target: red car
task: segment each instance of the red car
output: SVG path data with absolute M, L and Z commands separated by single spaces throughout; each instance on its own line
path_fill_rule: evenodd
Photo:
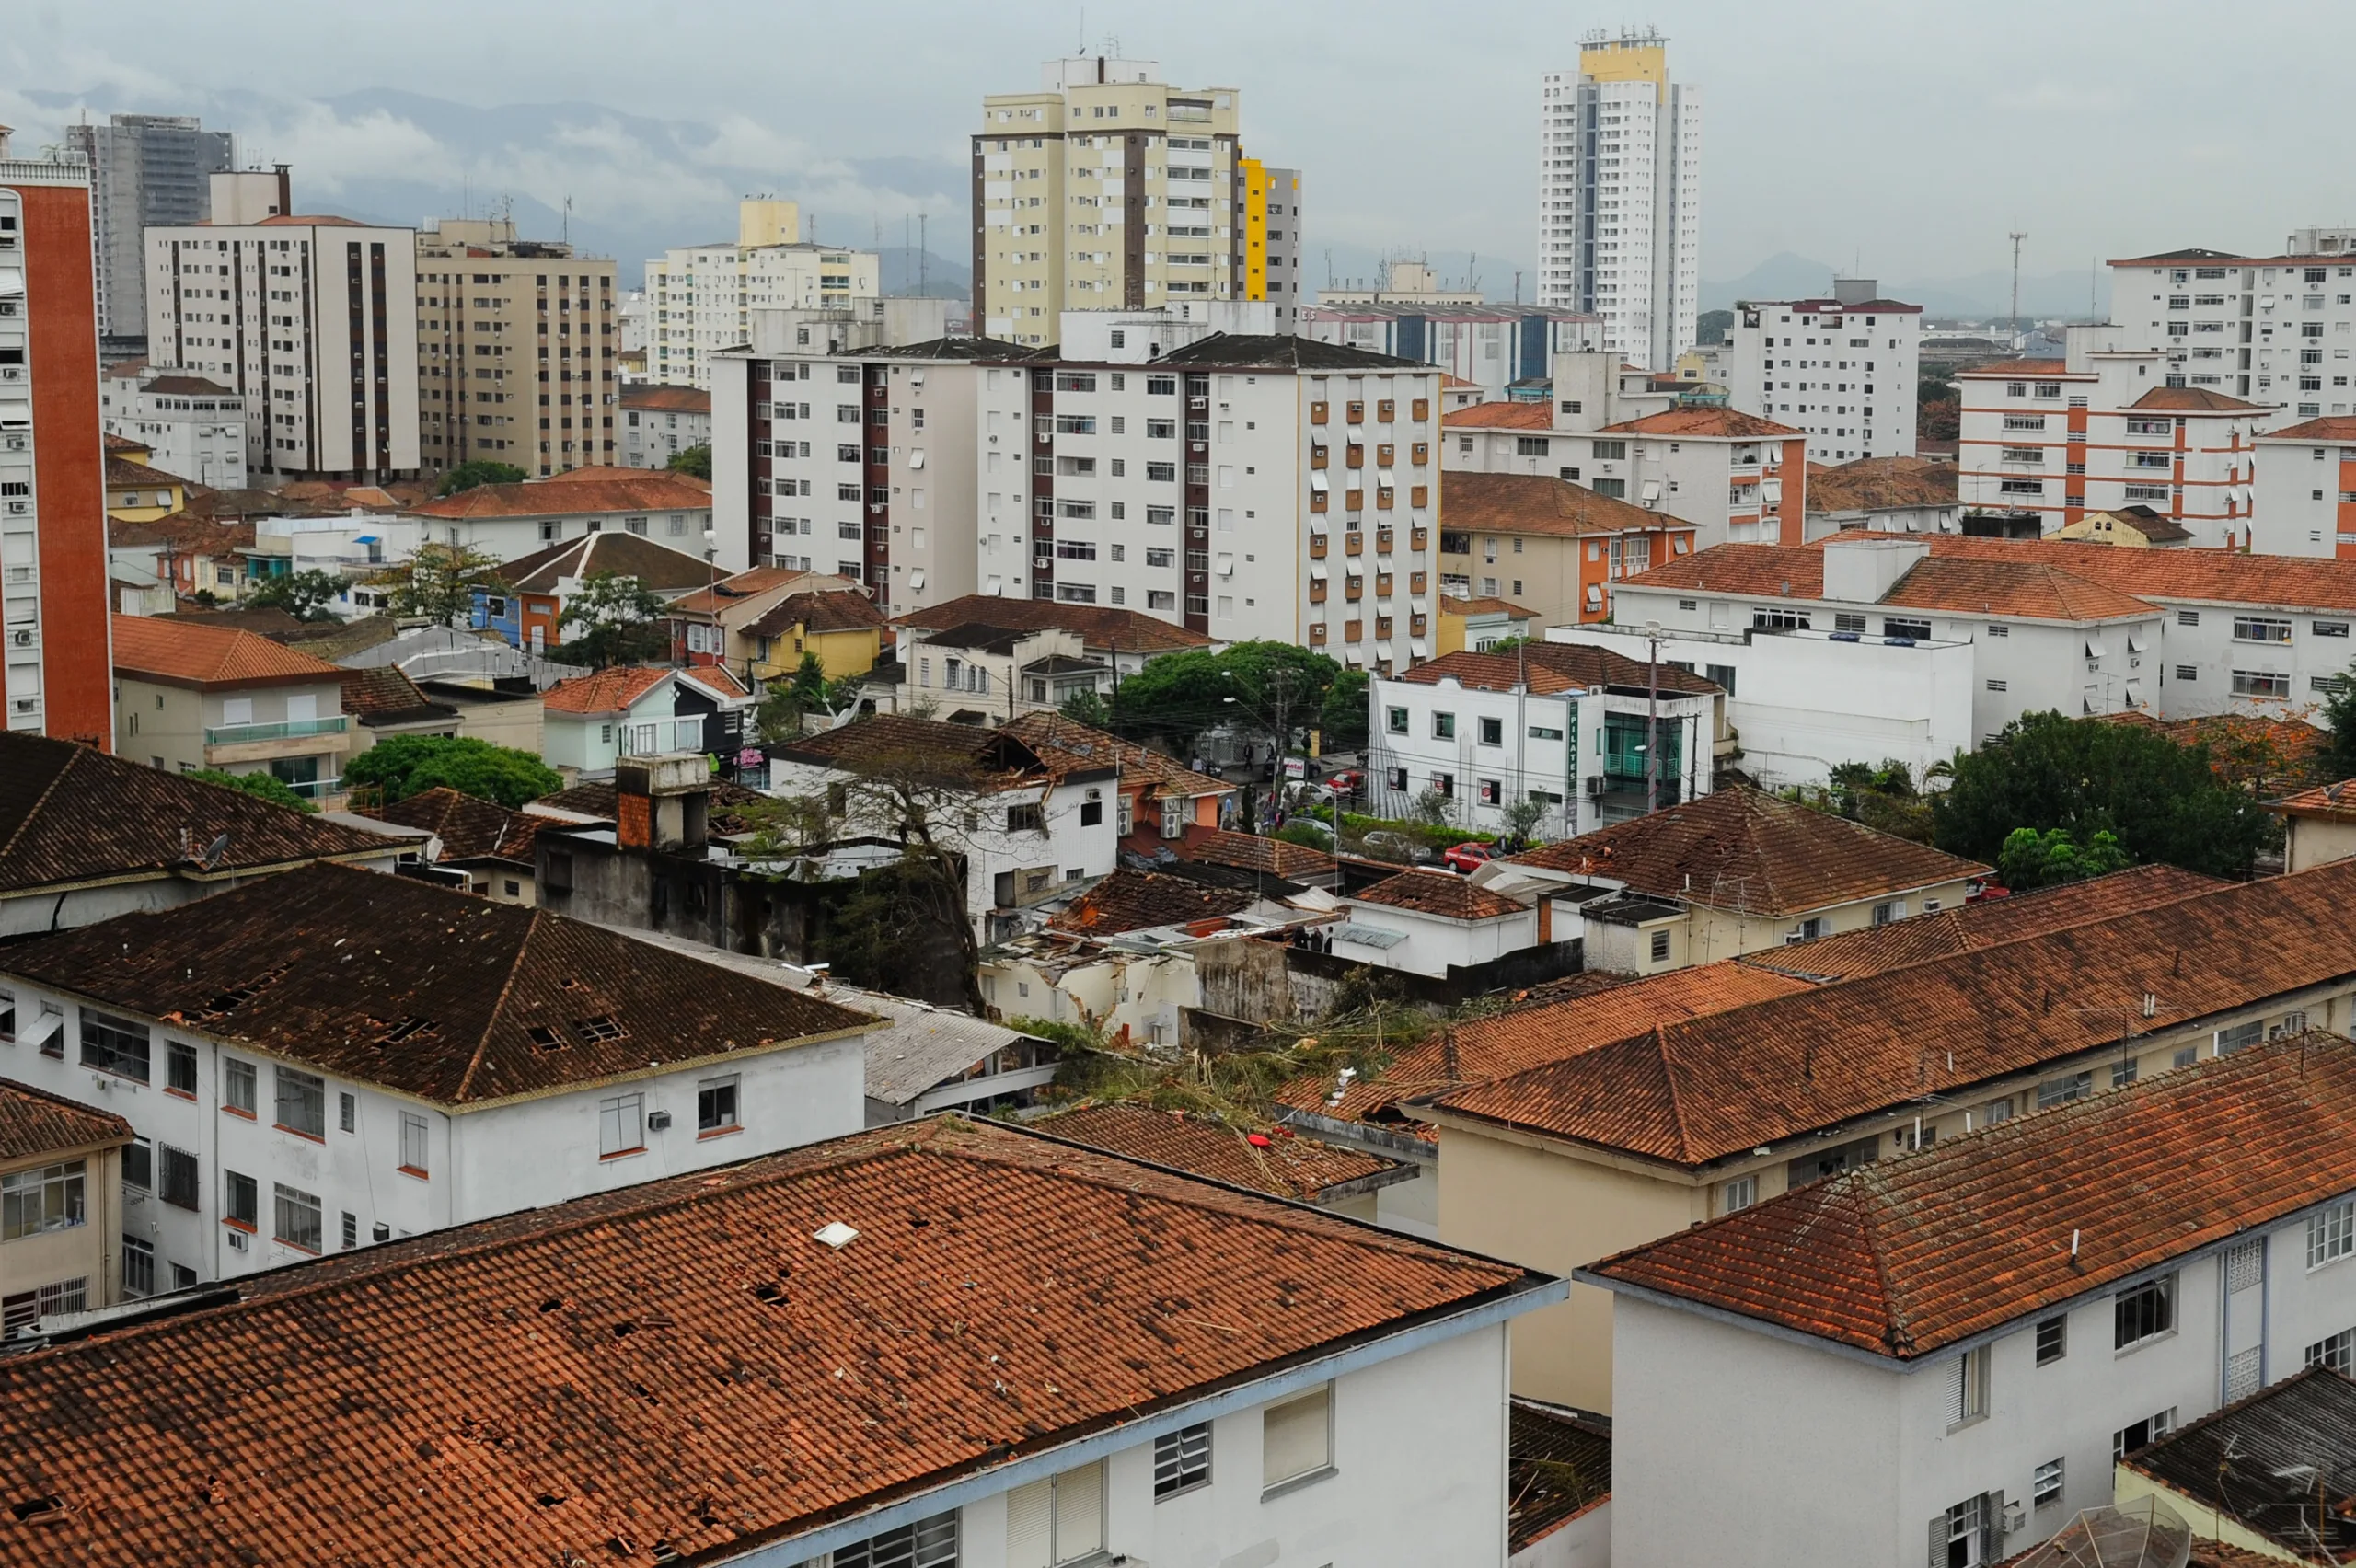
M 1492 851 L 1487 846 L 1475 842 L 1466 842 L 1446 850 L 1441 857 L 1442 863 L 1450 869 L 1460 872 L 1469 874 L 1492 859 Z
M 1346 794 L 1354 798 L 1361 794 L 1364 779 L 1364 773 L 1355 770 L 1346 770 L 1333 774 L 1325 782 L 1332 790 L 1338 794 Z

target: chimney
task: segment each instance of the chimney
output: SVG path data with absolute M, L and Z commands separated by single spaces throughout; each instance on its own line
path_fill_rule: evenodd
M 709 842 L 710 765 L 702 753 L 676 753 L 620 760 L 616 769 L 618 845 L 625 848 L 699 855 Z

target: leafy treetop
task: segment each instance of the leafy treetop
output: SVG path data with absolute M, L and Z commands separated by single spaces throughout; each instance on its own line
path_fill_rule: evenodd
M 350 760 L 343 772 L 347 785 L 378 788 L 387 804 L 436 787 L 445 787 L 514 809 L 562 788 L 562 778 L 534 754 L 469 737 L 403 735 L 388 737 Z

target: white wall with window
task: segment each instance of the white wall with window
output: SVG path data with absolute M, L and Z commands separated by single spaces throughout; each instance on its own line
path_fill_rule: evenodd
M 124 1264 L 127 1279 L 153 1280 L 155 1290 L 240 1275 L 318 1255 L 803 1145 L 857 1130 L 864 1122 L 864 1053 L 859 1037 L 761 1051 L 731 1052 L 716 1060 L 459 1109 L 211 1037 L 178 1023 L 106 1011 L 12 979 L 5 984 L 22 1017 L 55 1006 L 63 1025 L 44 1038 L 0 1036 L 0 1075 L 127 1118 L 138 1137 L 122 1163 L 122 1230 L 151 1255 Z
M 1806 1562 L 1830 1568 L 1928 1562 L 1971 1568 L 2004 1560 L 2048 1536 L 2079 1510 L 2111 1501 L 2112 1461 L 2122 1453 L 2319 1360 L 2347 1370 L 2356 1351 L 2356 1195 L 2174 1257 L 2070 1302 L 2021 1315 L 1969 1342 L 1911 1365 L 1622 1295 L 1613 1299 L 1614 1568 L 1667 1568 L 1707 1561 Z M 1716 1477 L 1709 1508 L 1693 1508 L 1687 1481 L 1697 1466 Z

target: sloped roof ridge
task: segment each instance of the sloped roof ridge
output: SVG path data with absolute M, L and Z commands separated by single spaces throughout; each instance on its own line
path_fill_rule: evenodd
M 1675 1058 L 1669 1049 L 1665 1023 L 1656 1021 L 1645 1036 L 1651 1053 L 1657 1057 L 1667 1094 L 1680 1158 L 1690 1161 L 1692 1158 L 1693 1141 L 1689 1132 L 1684 1111 L 1684 1098 Z
M 1888 1171 L 1877 1161 L 1856 1171 L 1860 1180 L 1844 1190 L 1842 1196 L 1851 1197 L 1855 1208 L 1854 1220 L 1873 1266 L 1889 1344 L 1893 1350 L 1912 1345 L 1911 1315 L 1892 1278 L 1888 1245 L 1880 1223 L 1888 1192 Z
M 13 851 L 21 837 L 40 816 L 59 786 L 79 760 L 78 755 L 68 755 L 17 823 L 6 840 L 0 842 L 0 859 Z
M 473 1079 L 479 1069 L 505 1012 L 507 1003 L 525 965 L 525 960 L 542 922 L 543 911 L 536 906 L 531 908 L 523 939 L 515 943 L 498 993 L 487 1011 L 484 1029 L 454 1090 L 454 1100 L 463 1102 L 469 1095 Z

